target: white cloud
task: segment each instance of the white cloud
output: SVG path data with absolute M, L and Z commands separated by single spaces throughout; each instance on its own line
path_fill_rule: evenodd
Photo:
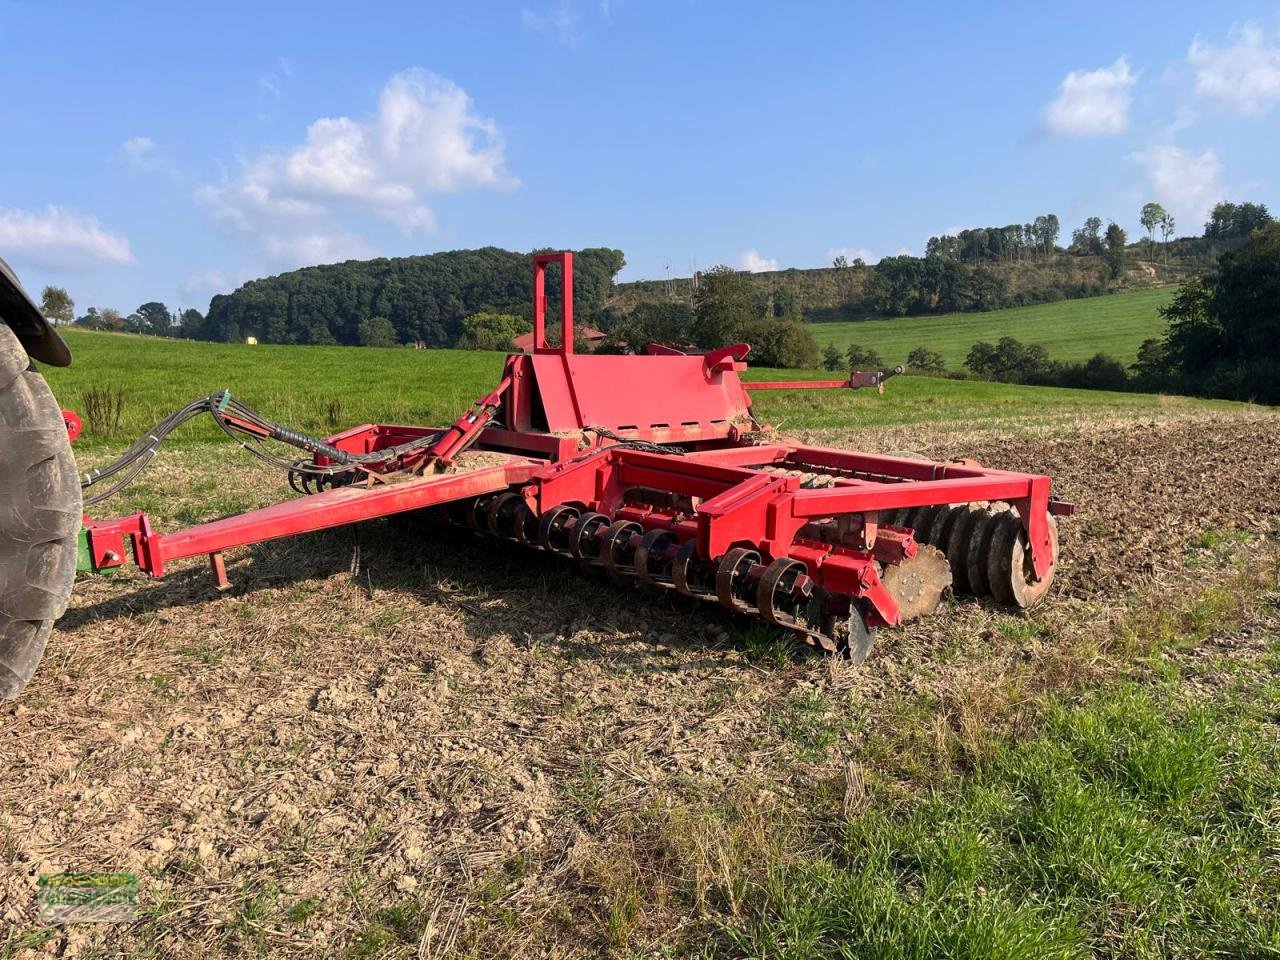
M 738 261 L 738 269 L 754 273 L 779 270 L 778 259 L 763 258 L 756 249 L 749 249 L 740 255 Z
M 180 284 L 180 291 L 184 294 L 190 296 L 205 295 L 224 292 L 230 289 L 231 285 L 221 271 L 215 269 L 202 272 L 192 273 Z
M 258 88 L 268 93 L 274 100 L 281 100 L 284 96 L 284 87 L 287 81 L 292 78 L 294 72 L 292 63 L 281 55 L 277 60 L 277 65 L 275 69 L 269 71 L 258 78 Z
M 1220 181 L 1224 166 L 1212 149 L 1199 153 L 1168 145 L 1150 147 L 1131 155 L 1130 159 L 1139 164 L 1146 173 L 1153 200 L 1162 204 L 1181 224 L 1184 232 L 1194 232 L 1194 226 L 1203 222 L 1213 205 L 1222 199 L 1225 191 Z
M 157 169 L 160 162 L 156 152 L 157 146 L 154 140 L 146 136 L 136 136 L 123 142 L 116 151 L 116 159 L 131 169 L 141 172 L 148 172 Z
M 357 235 L 349 233 L 334 234 L 321 231 L 298 234 L 280 235 L 270 234 L 263 237 L 263 247 L 268 256 L 274 261 L 292 266 L 303 266 L 339 262 L 351 259 L 365 259 L 375 256 L 378 252 Z
M 1136 79 L 1130 70 L 1127 60 L 1123 55 L 1110 66 L 1090 71 L 1072 71 L 1062 80 L 1057 97 L 1044 109 L 1044 120 L 1050 132 L 1061 137 L 1092 137 L 1119 134 L 1127 128 L 1132 97 L 1130 91 Z
M 1187 59 L 1196 72 L 1195 91 L 1197 95 L 1225 103 L 1246 116 L 1264 116 L 1280 99 L 1280 44 L 1268 45 L 1261 27 L 1252 22 L 1230 31 L 1227 46 L 1217 47 L 1196 37 L 1189 48 Z
M 876 264 L 880 258 L 869 249 L 864 247 L 838 247 L 827 249 L 826 256 L 828 263 L 843 255 L 849 263 L 853 263 L 857 258 L 868 264 Z
M 341 117 L 317 119 L 309 128 L 304 142 L 284 151 L 269 151 L 241 161 L 238 175 L 201 188 L 196 194 L 229 226 L 244 233 L 265 235 L 267 251 L 367 252 L 369 247 L 334 222 L 370 214 L 399 227 L 407 234 L 436 228 L 435 216 L 424 200 L 428 195 L 454 192 L 469 187 L 508 189 L 519 184 L 505 168 L 505 146 L 494 122 L 477 115 L 467 94 L 451 81 L 416 67 L 393 76 L 380 93 L 375 115 L 363 120 Z
M 102 265 L 125 265 L 134 261 L 127 237 L 107 231 L 97 218 L 73 212 L 63 207 L 49 205 L 42 211 L 0 208 L 0 254 L 10 260 L 56 271 L 79 271 Z
M 580 29 L 580 17 L 567 0 L 561 0 L 544 12 L 540 13 L 527 7 L 522 9 L 521 18 L 523 26 L 527 30 L 552 36 L 564 45 L 573 47 L 581 43 L 585 36 Z M 607 4 L 602 4 L 602 12 L 607 18 L 610 12 Z

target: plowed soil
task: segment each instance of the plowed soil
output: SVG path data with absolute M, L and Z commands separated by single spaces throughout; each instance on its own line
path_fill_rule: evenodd
M 991 466 L 1051 474 L 1056 495 L 1079 506 L 1062 524 L 1063 557 L 1052 597 L 1026 621 L 962 599 L 907 631 L 883 631 L 873 656 L 860 668 L 760 645 L 761 633 L 706 604 L 632 594 L 518 548 L 466 538 L 404 542 L 387 523 L 260 546 L 230 557 L 231 594 L 216 595 L 203 564 L 185 564 L 159 583 L 128 573 L 82 584 L 37 676 L 21 700 L 0 706 L 0 925 L 13 939 L 38 929 L 34 893 L 39 873 L 65 869 L 131 870 L 139 874 L 143 919 L 132 927 L 68 927 L 32 950 L 75 956 L 148 947 L 167 956 L 214 956 L 239 951 L 307 957 L 376 945 L 408 955 L 539 953 L 592 956 L 605 952 L 615 931 L 608 892 L 620 829 L 696 797 L 778 798 L 857 763 L 873 778 L 880 760 L 864 751 L 869 732 L 932 689 L 943 703 L 965 678 L 990 678 L 1019 664 L 1048 662 L 1053 646 L 1105 628 L 1119 611 L 1170 600 L 1213 575 L 1213 544 L 1223 537 L 1262 541 L 1280 530 L 1280 418 L 1084 424 L 1052 436 L 932 435 L 924 428 L 866 435 L 824 432 L 811 440 L 942 459 L 969 455 Z M 203 463 L 189 452 L 162 469 L 179 499 Z M 385 911 L 398 905 L 418 920 L 406 934 Z

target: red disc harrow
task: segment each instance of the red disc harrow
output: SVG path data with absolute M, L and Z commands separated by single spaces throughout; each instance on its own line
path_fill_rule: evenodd
M 273 426 L 224 398 L 209 398 L 224 430 L 303 446 L 311 455 L 291 467 L 291 483 L 306 496 L 165 535 L 152 530 L 146 514 L 86 523 L 90 563 L 96 571 L 122 565 L 128 554 L 143 571 L 160 577 L 171 560 L 207 554 L 218 587 L 229 586 L 222 552 L 248 544 L 416 510 L 600 570 L 616 583 L 684 594 L 795 631 L 817 647 L 857 658 L 865 656 L 877 629 L 931 613 L 948 590 L 979 595 L 1012 608 L 1030 608 L 1044 597 L 1054 577 L 1058 550 L 1056 516 L 1072 513 L 1071 505 L 1051 499 L 1049 477 L 988 469 L 965 462 L 944 463 L 809 446 L 777 436 L 754 417 L 749 394 L 754 390 L 879 387 L 897 371 L 852 374 L 847 380 L 745 383 L 739 378 L 749 347 L 741 343 L 696 356 L 654 345 L 641 357 L 574 354 L 571 253 L 534 256 L 534 352 L 509 356 L 499 385 L 448 428 L 369 424 L 318 441 Z M 554 263 L 561 268 L 561 347 L 547 343 L 545 270 Z

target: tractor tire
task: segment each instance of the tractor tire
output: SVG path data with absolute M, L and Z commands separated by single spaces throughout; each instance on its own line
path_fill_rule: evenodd
M 0 700 L 12 699 L 23 689 L 41 659 L 54 621 L 65 612 L 75 577 L 78 539 L 82 515 L 81 487 L 63 415 L 43 377 L 36 371 L 11 328 L 0 323 Z

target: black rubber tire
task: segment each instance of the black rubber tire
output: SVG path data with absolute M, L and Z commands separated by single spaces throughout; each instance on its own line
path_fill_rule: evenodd
M 45 648 L 53 622 L 65 612 L 75 578 L 77 542 L 83 512 L 80 483 L 62 413 L 43 377 L 33 369 L 27 354 L 9 327 L 0 323 L 0 701 L 16 697 L 33 674 Z

